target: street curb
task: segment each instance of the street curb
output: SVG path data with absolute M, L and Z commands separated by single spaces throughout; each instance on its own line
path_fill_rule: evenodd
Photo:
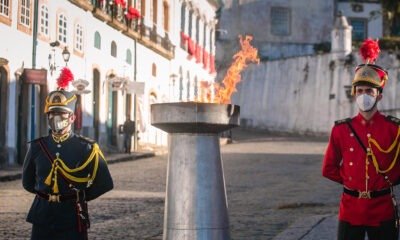
M 106 154 L 107 164 L 121 163 L 119 162 L 135 161 L 135 160 L 147 158 L 154 157 L 156 154 L 152 152 L 147 152 L 143 153 L 134 153 L 130 155 L 126 154 L 112 157 L 111 158 L 112 154 L 108 160 Z M 8 172 L 3 175 L 4 176 L 0 176 L 0 182 L 4 182 L 17 180 L 22 178 L 22 165 L 20 170 L 8 170 L 10 171 L 5 170 L 3 170 Z
M 330 217 L 332 217 L 332 215 L 315 215 L 310 217 L 298 220 L 287 228 L 287 229 L 282 232 L 273 238 L 273 240 L 300 240 L 305 238 L 312 230 L 316 228 L 326 219 Z
M 107 164 L 111 164 L 123 162 L 132 161 L 140 159 L 148 158 L 153 157 L 157 154 L 150 152 L 147 153 L 141 153 L 138 155 L 128 155 L 123 157 L 119 157 L 114 159 L 112 158 L 107 160 Z
M 22 177 L 22 173 L 16 173 L 14 174 L 7 175 L 5 176 L 1 176 L 0 178 L 0 182 L 2 182 L 13 181 L 21 178 Z

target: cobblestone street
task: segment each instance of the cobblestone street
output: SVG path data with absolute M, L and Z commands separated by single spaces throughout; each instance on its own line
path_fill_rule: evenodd
M 234 143 L 221 146 L 227 192 L 232 239 L 245 239 L 260 240 L 271 239 L 299 219 L 318 214 L 336 214 L 341 187 L 321 177 L 321 162 L 326 143 L 326 138 L 320 138 L 285 136 L 272 136 L 266 133 L 246 133 L 249 135 L 233 132 Z M 163 219 L 167 155 L 152 157 L 129 162 L 110 164 L 110 169 L 114 179 L 115 186 L 114 190 L 89 203 L 92 225 L 89 234 L 89 239 L 162 239 Z M 0 183 L 0 239 L 28 239 L 31 225 L 25 222 L 25 218 L 33 197 L 22 189 L 20 180 Z

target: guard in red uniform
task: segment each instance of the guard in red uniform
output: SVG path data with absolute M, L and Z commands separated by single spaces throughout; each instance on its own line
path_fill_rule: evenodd
M 322 173 L 324 177 L 343 185 L 343 192 L 340 203 L 339 216 L 338 240 L 364 240 L 367 233 L 369 240 L 398 240 L 398 223 L 397 206 L 392 187 L 400 181 L 400 165 L 399 158 L 400 146 L 399 142 L 400 130 L 400 119 L 390 116 L 385 116 L 378 111 L 377 104 L 383 97 L 382 92 L 388 77 L 387 71 L 373 63 L 378 56 L 379 47 L 377 42 L 367 39 L 360 48 L 360 53 L 366 63 L 358 66 L 355 71 L 355 76 L 352 82 L 352 92 L 359 109 L 358 115 L 352 118 L 336 121 L 331 134 L 323 162 Z

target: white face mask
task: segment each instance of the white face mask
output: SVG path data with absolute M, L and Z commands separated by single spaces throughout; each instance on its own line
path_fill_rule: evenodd
M 50 128 L 54 131 L 52 132 L 60 133 L 70 124 L 68 120 L 68 118 L 63 118 L 63 117 L 59 115 L 55 115 L 54 117 L 50 118 L 49 117 L 49 122 Z
M 358 106 L 360 110 L 366 112 L 370 111 L 374 107 L 376 102 L 376 98 L 367 94 L 362 94 L 358 96 L 357 95 L 356 101 Z

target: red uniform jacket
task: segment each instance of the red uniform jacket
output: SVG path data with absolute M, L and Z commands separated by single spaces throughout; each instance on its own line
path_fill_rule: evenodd
M 361 146 L 345 121 L 337 121 L 332 131 L 323 161 L 322 172 L 323 176 L 331 180 L 339 183 L 352 190 L 365 191 L 372 191 L 381 190 L 389 187 L 383 176 L 376 171 L 374 164 L 370 161 L 366 162 L 366 154 L 364 150 Z M 354 197 L 347 194 L 343 193 L 341 199 L 339 213 L 339 220 L 346 221 L 354 225 L 378 226 L 383 221 L 389 220 L 394 218 L 394 209 L 390 194 L 371 199 Z M 391 146 L 396 139 L 399 126 L 391 119 L 377 112 L 370 121 L 366 121 L 360 114 L 353 118 L 348 120 L 363 143 L 368 149 L 368 136 L 376 140 L 383 150 L 387 150 Z M 390 153 L 382 153 L 371 143 L 371 149 L 376 157 L 380 170 L 386 170 L 394 159 L 398 144 L 398 140 L 396 146 Z M 398 158 L 396 163 L 392 170 L 386 173 L 392 183 L 398 182 L 400 175 L 400 161 Z

